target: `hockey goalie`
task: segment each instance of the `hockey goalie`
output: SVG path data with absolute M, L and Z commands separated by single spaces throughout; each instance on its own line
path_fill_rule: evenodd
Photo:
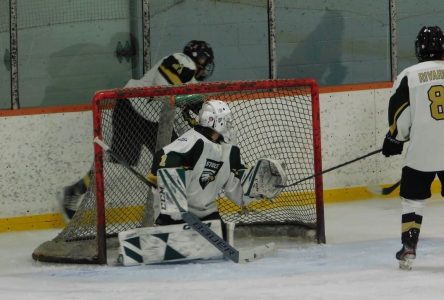
M 231 112 L 229 107 L 225 102 L 218 100 L 209 100 L 203 104 L 198 116 L 198 124 L 179 137 L 175 141 L 155 153 L 151 170 L 147 177 L 148 181 L 152 184 L 155 201 L 155 226 L 135 229 L 119 233 L 120 251 L 120 259 L 123 265 L 145 264 L 221 257 L 221 252 L 186 223 L 182 217 L 184 211 L 189 211 L 226 241 L 229 233 L 219 214 L 216 199 L 221 192 L 232 201 L 243 207 L 256 200 L 261 199 L 272 201 L 282 190 L 281 186 L 286 184 L 287 178 L 283 165 L 279 161 L 265 158 L 258 160 L 253 167 L 248 168 L 242 164 L 240 149 L 232 143 Z

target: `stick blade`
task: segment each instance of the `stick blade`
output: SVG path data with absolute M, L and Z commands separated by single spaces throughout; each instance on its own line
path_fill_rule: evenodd
M 375 195 L 379 195 L 383 196 L 391 194 L 391 193 L 397 189 L 400 184 L 400 181 L 399 181 L 394 184 L 390 186 L 386 187 L 382 187 L 378 185 L 371 185 L 367 186 L 368 191 Z
M 254 261 L 263 258 L 263 257 L 271 255 L 276 252 L 275 242 L 271 242 L 266 244 L 255 247 L 251 249 L 240 250 L 239 253 L 239 263 L 246 263 Z
M 369 185 L 366 187 L 369 192 L 375 195 L 382 195 L 382 188 L 378 185 Z

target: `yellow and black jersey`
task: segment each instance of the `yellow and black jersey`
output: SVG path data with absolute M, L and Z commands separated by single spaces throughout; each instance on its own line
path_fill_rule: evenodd
M 196 72 L 196 68 L 194 63 L 187 55 L 183 54 L 178 54 L 176 55 L 171 55 L 163 59 L 162 63 L 159 65 L 158 70 L 159 72 L 168 83 L 172 85 L 176 85 L 190 82 L 194 77 Z
M 410 141 L 407 151 L 405 161 L 405 165 L 420 171 L 439 171 L 444 170 L 444 155 L 442 155 L 444 148 L 444 61 L 429 61 L 416 64 L 402 71 L 393 86 L 394 92 L 390 99 L 388 112 L 389 130 L 389 134 L 398 141 Z
M 129 80 L 125 87 L 148 87 L 153 86 L 176 85 L 188 83 L 195 83 L 199 82 L 194 77 L 196 70 L 196 66 L 190 57 L 182 53 L 175 53 L 163 58 L 150 69 L 141 79 L 137 80 L 133 79 Z
M 140 79 L 130 79 L 125 86 L 125 88 L 160 86 L 165 86 L 192 83 L 196 83 L 198 82 L 194 77 L 196 70 L 196 66 L 190 57 L 182 53 L 175 53 L 163 58 L 158 62 Z M 147 119 L 150 119 L 149 115 L 144 107 L 143 101 L 133 101 L 132 106 L 138 114 Z

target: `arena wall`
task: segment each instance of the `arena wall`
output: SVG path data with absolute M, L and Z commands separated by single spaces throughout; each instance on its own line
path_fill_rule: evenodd
M 63 219 L 60 214 L 56 194 L 66 185 L 78 180 L 88 171 L 93 161 L 92 126 L 92 114 L 88 105 L 47 109 L 24 109 L 16 111 L 4 111 L 0 113 L 0 138 L 3 144 L 0 163 L 0 194 L 0 231 L 36 228 L 47 228 L 63 226 Z M 381 148 L 384 135 L 387 129 L 387 107 L 391 89 L 391 83 L 376 83 L 364 85 L 354 85 L 338 88 L 321 88 L 320 100 L 323 165 L 324 170 Z M 324 202 L 358 200 L 372 197 L 365 187 L 371 184 L 390 184 L 399 180 L 402 166 L 402 156 L 386 158 L 380 153 L 370 157 L 333 171 L 324 175 Z

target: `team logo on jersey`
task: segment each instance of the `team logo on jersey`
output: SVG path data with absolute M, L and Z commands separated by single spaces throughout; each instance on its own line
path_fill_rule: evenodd
M 216 176 L 218 172 L 222 166 L 223 162 L 219 162 L 214 160 L 208 159 L 207 159 L 205 163 L 205 166 L 203 171 L 199 179 L 199 182 L 203 190 L 210 182 L 214 181 Z
M 178 64 L 174 64 L 172 65 L 175 70 L 176 70 L 177 74 L 181 75 L 179 74 L 181 74 L 184 67 L 182 64 L 176 63 Z

